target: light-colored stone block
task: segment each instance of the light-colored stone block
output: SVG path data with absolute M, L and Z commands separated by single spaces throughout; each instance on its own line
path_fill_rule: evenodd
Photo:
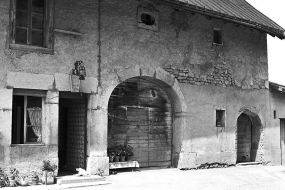
M 51 87 L 52 87 L 54 80 L 54 76 L 52 75 L 41 74 L 37 74 L 18 72 L 10 72 L 12 73 L 8 73 L 7 80 L 7 86 L 15 88 L 30 89 L 47 90 Z
M 174 76 L 170 74 L 163 69 L 162 68 L 158 68 L 156 69 L 155 78 L 156 78 L 163 81 L 164 82 L 171 86 L 173 86 L 175 81 Z
M 140 76 L 140 69 L 139 65 L 134 65 L 136 66 L 133 66 L 122 71 L 120 71 L 117 73 L 119 78 L 121 81 L 125 81 L 125 80 L 133 77 Z
M 0 145 L 5 146 L 9 146 L 11 143 L 11 136 L 12 128 L 11 130 L 12 124 L 12 110 L 0 110 L 0 124 L 1 122 L 0 129 Z
M 197 154 L 195 153 L 188 153 L 182 152 L 181 154 L 180 152 L 178 166 L 176 167 L 181 168 L 192 168 L 196 167 L 197 164 L 196 163 Z
M 0 109 L 8 110 L 6 109 L 12 109 L 12 104 L 13 90 L 11 89 L 0 89 L 0 95 L 1 93 L 0 100 Z
M 58 104 L 59 102 L 59 92 L 57 91 L 47 91 L 46 100 L 46 104 Z
M 95 92 L 97 91 L 98 83 L 98 82 L 97 78 L 91 77 L 86 77 L 85 80 L 81 80 L 80 83 L 81 81 L 80 88 L 80 92 L 88 93 Z
M 46 118 L 46 123 L 43 129 L 43 133 L 44 139 L 43 137 L 44 143 L 46 143 L 48 145 L 58 144 L 58 138 L 54 138 L 58 136 L 58 115 L 59 109 L 58 104 L 47 104 L 46 107 L 46 114 L 45 112 Z
M 92 123 L 90 127 L 90 138 L 91 136 L 90 143 L 90 155 L 93 156 L 103 156 L 106 154 L 107 146 L 107 110 L 103 110 L 101 109 L 99 110 L 92 110 L 91 113 Z
M 235 164 L 236 162 L 236 152 L 234 151 L 228 151 L 226 152 L 221 152 L 220 155 L 220 163 L 225 163 L 231 165 L 231 164 Z
M 71 91 L 70 76 L 69 74 L 57 73 L 54 74 L 56 88 L 60 91 Z
M 98 174 L 102 172 L 103 175 L 109 175 L 109 158 L 107 157 L 89 157 L 87 160 L 87 171 L 89 171 L 91 175 L 92 174 Z
M 48 147 L 48 157 L 57 158 L 58 156 L 58 146 L 56 145 L 51 145 L 49 146 Z
M 55 79 L 56 88 L 60 91 L 70 91 L 72 90 L 71 83 L 70 74 L 55 73 L 54 75 Z M 81 80 L 80 83 L 79 91 L 84 93 L 88 93 L 95 92 L 97 91 L 98 83 L 98 82 L 97 78 L 91 77 L 85 77 L 85 80 Z

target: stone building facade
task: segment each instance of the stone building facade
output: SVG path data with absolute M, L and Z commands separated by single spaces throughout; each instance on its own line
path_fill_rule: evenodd
M 280 164 L 280 142 L 272 138 L 280 129 L 272 124 L 269 93 L 267 47 L 267 33 L 284 39 L 284 29 L 277 28 L 270 29 L 225 16 L 221 16 L 193 6 L 189 0 L 188 5 L 179 1 L 155 1 L 61 0 L 29 0 L 22 4 L 16 0 L 2 0 L 0 4 L 0 63 L 2 67 L 0 78 L 0 163 L 4 166 L 13 166 L 22 171 L 38 170 L 42 160 L 47 158 L 59 164 L 60 168 L 73 170 L 77 167 L 85 168 L 94 174 L 101 170 L 107 175 L 109 171 L 109 161 L 107 150 L 113 138 L 119 138 L 117 142 L 128 143 L 135 147 L 135 153 L 142 156 L 147 154 L 148 166 L 171 166 L 181 168 L 193 168 L 205 163 L 217 162 L 231 164 L 246 161 L 256 161 L 275 164 Z M 120 93 L 118 86 L 125 82 L 137 85 L 137 103 L 121 105 L 125 110 L 123 118 L 127 120 L 131 117 L 130 109 L 138 111 L 145 110 L 147 120 L 142 124 L 136 124 L 138 134 L 143 134 L 142 126 L 148 126 L 146 149 L 140 148 L 139 139 L 144 136 L 131 136 L 132 131 L 126 131 L 124 136 L 117 137 L 110 136 L 111 120 L 114 124 L 114 117 L 122 117 L 111 111 L 117 108 L 108 107 L 110 99 L 119 96 L 128 100 L 127 93 Z M 156 95 L 163 91 L 170 100 L 167 104 L 171 112 L 165 112 L 151 120 L 152 111 L 161 108 Z M 87 75 L 84 80 L 79 80 L 72 72 L 75 61 L 83 61 Z M 167 113 L 171 117 L 170 128 L 165 129 L 164 125 L 149 125 L 157 121 L 170 121 L 164 118 Z M 33 110 L 40 110 L 39 132 L 32 116 Z M 151 144 L 160 150 L 161 159 L 154 159 Z M 166 142 L 169 148 L 164 155 L 164 145 L 157 146 Z M 144 97 L 150 103 L 146 105 L 141 104 Z M 233 3 L 230 7 L 246 1 L 239 0 Z M 256 11 L 252 6 L 247 9 Z M 147 88 L 145 83 L 152 83 Z M 251 133 L 245 132 L 250 128 Z

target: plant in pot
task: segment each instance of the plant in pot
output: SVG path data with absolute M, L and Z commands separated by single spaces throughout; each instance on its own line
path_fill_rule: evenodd
M 33 185 L 38 185 L 39 179 L 38 173 L 34 171 L 33 171 L 30 177 L 32 184 Z
M 126 157 L 126 161 L 131 161 L 134 155 L 133 151 L 133 147 L 132 147 L 129 145 L 125 145 Z
M 9 185 L 7 186 L 12 187 L 16 187 L 17 185 L 16 179 L 17 181 L 19 177 L 18 176 L 19 173 L 17 169 L 15 168 L 7 168 L 5 172 L 7 177 L 8 177 L 8 181 Z
M 120 158 L 120 162 L 125 162 L 126 158 L 126 151 L 125 147 L 122 147 L 121 157 Z
M 120 145 L 116 147 L 115 152 L 116 156 L 115 157 L 115 162 L 119 162 L 120 160 L 120 159 L 122 152 L 122 147 L 123 149 L 122 145 Z
M 54 182 L 55 170 L 57 169 L 57 165 L 55 163 L 51 163 L 50 160 L 43 160 L 42 169 L 43 173 L 42 178 L 42 182 L 47 185 L 50 184 L 54 184 Z
M 29 183 L 28 176 L 25 174 L 21 174 L 19 177 L 19 184 L 22 186 L 28 186 L 28 181 Z
M 7 176 L 4 171 L 4 169 L 0 168 L 0 187 L 7 187 L 9 184 L 9 180 L 8 182 Z
M 109 158 L 109 162 L 113 162 L 116 155 L 116 153 L 114 149 L 112 148 L 108 148 L 107 150 L 107 154 Z

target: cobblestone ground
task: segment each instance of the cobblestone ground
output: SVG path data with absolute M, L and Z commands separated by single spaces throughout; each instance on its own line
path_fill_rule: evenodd
M 145 170 L 130 172 L 132 171 L 124 172 L 120 172 L 116 175 L 107 176 L 106 179 L 112 184 L 91 187 L 79 188 L 74 189 L 85 189 L 108 190 L 110 189 L 131 190 L 143 189 L 148 190 L 211 190 L 279 190 L 285 190 L 285 166 L 242 166 L 240 167 L 221 168 L 213 169 L 189 170 L 183 171 L 176 169 Z

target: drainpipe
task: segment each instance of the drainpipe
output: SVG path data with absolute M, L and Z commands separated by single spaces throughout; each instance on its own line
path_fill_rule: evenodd
M 97 61 L 98 65 L 98 89 L 101 88 L 101 0 L 98 0 L 98 24 L 97 22 L 98 26 L 98 39 L 97 43 L 98 49 Z

